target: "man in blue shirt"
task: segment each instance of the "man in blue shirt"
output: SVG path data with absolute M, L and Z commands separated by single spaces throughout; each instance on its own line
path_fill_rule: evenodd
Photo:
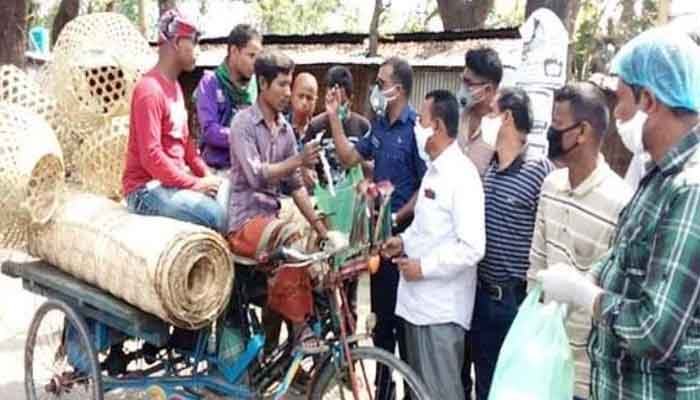
M 374 160 L 374 182 L 389 180 L 395 188 L 391 200 L 392 218 L 394 225 L 394 234 L 400 233 L 409 225 L 413 215 L 417 192 L 426 169 L 425 163 L 419 155 L 414 134 L 414 129 L 417 113 L 408 103 L 412 88 L 413 79 L 411 66 L 403 59 L 393 57 L 384 61 L 380 68 L 370 96 L 370 102 L 375 115 L 370 131 L 354 145 L 348 140 L 336 112 L 341 102 L 336 92 L 329 92 L 326 98 L 326 109 L 336 118 L 330 118 L 331 129 L 339 160 L 345 168 L 350 168 L 366 160 Z M 375 345 L 393 353 L 398 341 L 400 353 L 405 360 L 405 352 L 403 328 L 395 313 L 396 299 L 399 275 L 397 266 L 388 260 L 383 260 L 380 269 L 371 278 L 371 310 L 377 317 L 377 324 L 374 331 L 373 340 Z M 392 391 L 388 376 L 385 381 L 376 382 L 381 391 L 377 396 L 378 400 L 382 400 Z M 378 372 L 377 376 L 386 376 Z

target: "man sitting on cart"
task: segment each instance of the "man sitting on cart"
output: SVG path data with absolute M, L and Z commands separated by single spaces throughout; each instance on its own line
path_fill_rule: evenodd
M 193 139 L 188 130 L 186 109 L 182 90 L 177 80 L 178 75 L 184 71 L 192 71 L 195 66 L 194 52 L 199 34 L 194 24 L 173 9 L 164 14 L 159 23 L 159 39 L 158 62 L 136 85 L 131 102 L 130 129 L 125 169 L 122 177 L 123 192 L 126 198 L 129 211 L 139 214 L 164 216 L 209 227 L 217 231 L 223 231 L 225 223 L 224 209 L 214 200 L 223 179 L 212 175 L 198 153 Z
M 289 188 L 294 202 L 319 236 L 323 239 L 329 239 L 329 233 L 323 221 L 314 210 L 300 173 L 302 167 L 313 168 L 319 159 L 320 146 L 317 141 L 306 144 L 301 152 L 297 152 L 295 136 L 291 126 L 281 113 L 289 106 L 294 63 L 290 58 L 279 52 L 263 51 L 255 61 L 255 72 L 259 86 L 259 96 L 253 105 L 235 115 L 230 131 L 231 189 L 229 208 L 228 240 L 237 263 L 252 265 L 265 253 L 271 253 L 282 246 L 304 250 L 302 236 L 299 229 L 293 222 L 279 218 L 281 192 L 280 188 L 283 183 Z M 267 297 L 267 308 L 262 315 L 268 336 L 273 343 L 277 337 L 275 326 L 279 326 L 279 319 L 271 309 L 293 323 L 301 323 L 312 310 L 312 288 L 306 270 L 291 268 L 279 268 L 270 282 Z M 331 239 L 338 235 L 330 234 Z

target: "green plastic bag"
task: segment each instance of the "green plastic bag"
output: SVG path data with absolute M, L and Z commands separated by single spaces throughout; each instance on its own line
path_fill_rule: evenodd
M 347 172 L 345 179 L 338 183 L 335 189 L 335 196 L 331 195 L 330 191 L 317 184 L 314 190 L 314 195 L 319 209 L 329 216 L 331 224 L 331 229 L 349 234 L 352 226 L 352 215 L 355 198 L 355 185 L 363 179 L 363 173 L 360 166 L 356 166 Z
M 501 348 L 488 398 L 490 400 L 568 400 L 574 397 L 574 361 L 564 323 L 566 312 L 566 306 L 551 302 L 545 305 L 539 302 L 542 292 L 542 288 L 538 285 L 529 294 L 522 304 Z

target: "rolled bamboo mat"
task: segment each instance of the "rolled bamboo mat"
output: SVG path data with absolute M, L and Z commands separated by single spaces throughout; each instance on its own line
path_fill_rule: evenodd
M 181 328 L 196 329 L 207 325 L 221 313 L 229 301 L 233 285 L 234 274 L 231 257 L 226 243 L 221 236 L 210 229 L 168 218 L 136 215 L 128 212 L 124 206 L 108 199 L 85 193 L 69 193 L 64 196 L 58 209 L 49 223 L 32 232 L 29 241 L 29 253 L 45 260 L 77 278 L 103 289 L 137 307 Z
M 61 149 L 52 129 L 43 117 L 24 107 L 13 104 L 0 102 L 0 194 L 0 248 L 24 249 L 30 225 L 47 223 L 58 205 L 58 196 L 64 185 L 64 169 Z

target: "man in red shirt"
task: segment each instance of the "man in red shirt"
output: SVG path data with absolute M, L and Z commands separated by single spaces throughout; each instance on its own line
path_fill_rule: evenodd
M 159 23 L 159 55 L 157 65 L 142 77 L 134 89 L 131 105 L 130 128 L 126 165 L 122 180 L 122 188 L 130 211 L 138 214 L 163 216 L 206 226 L 220 232 L 224 231 L 226 222 L 223 208 L 214 200 L 222 180 L 210 173 L 198 153 L 193 139 L 189 133 L 183 92 L 176 79 L 182 71 L 192 71 L 195 66 L 195 49 L 199 40 L 196 26 L 173 9 L 164 14 Z

